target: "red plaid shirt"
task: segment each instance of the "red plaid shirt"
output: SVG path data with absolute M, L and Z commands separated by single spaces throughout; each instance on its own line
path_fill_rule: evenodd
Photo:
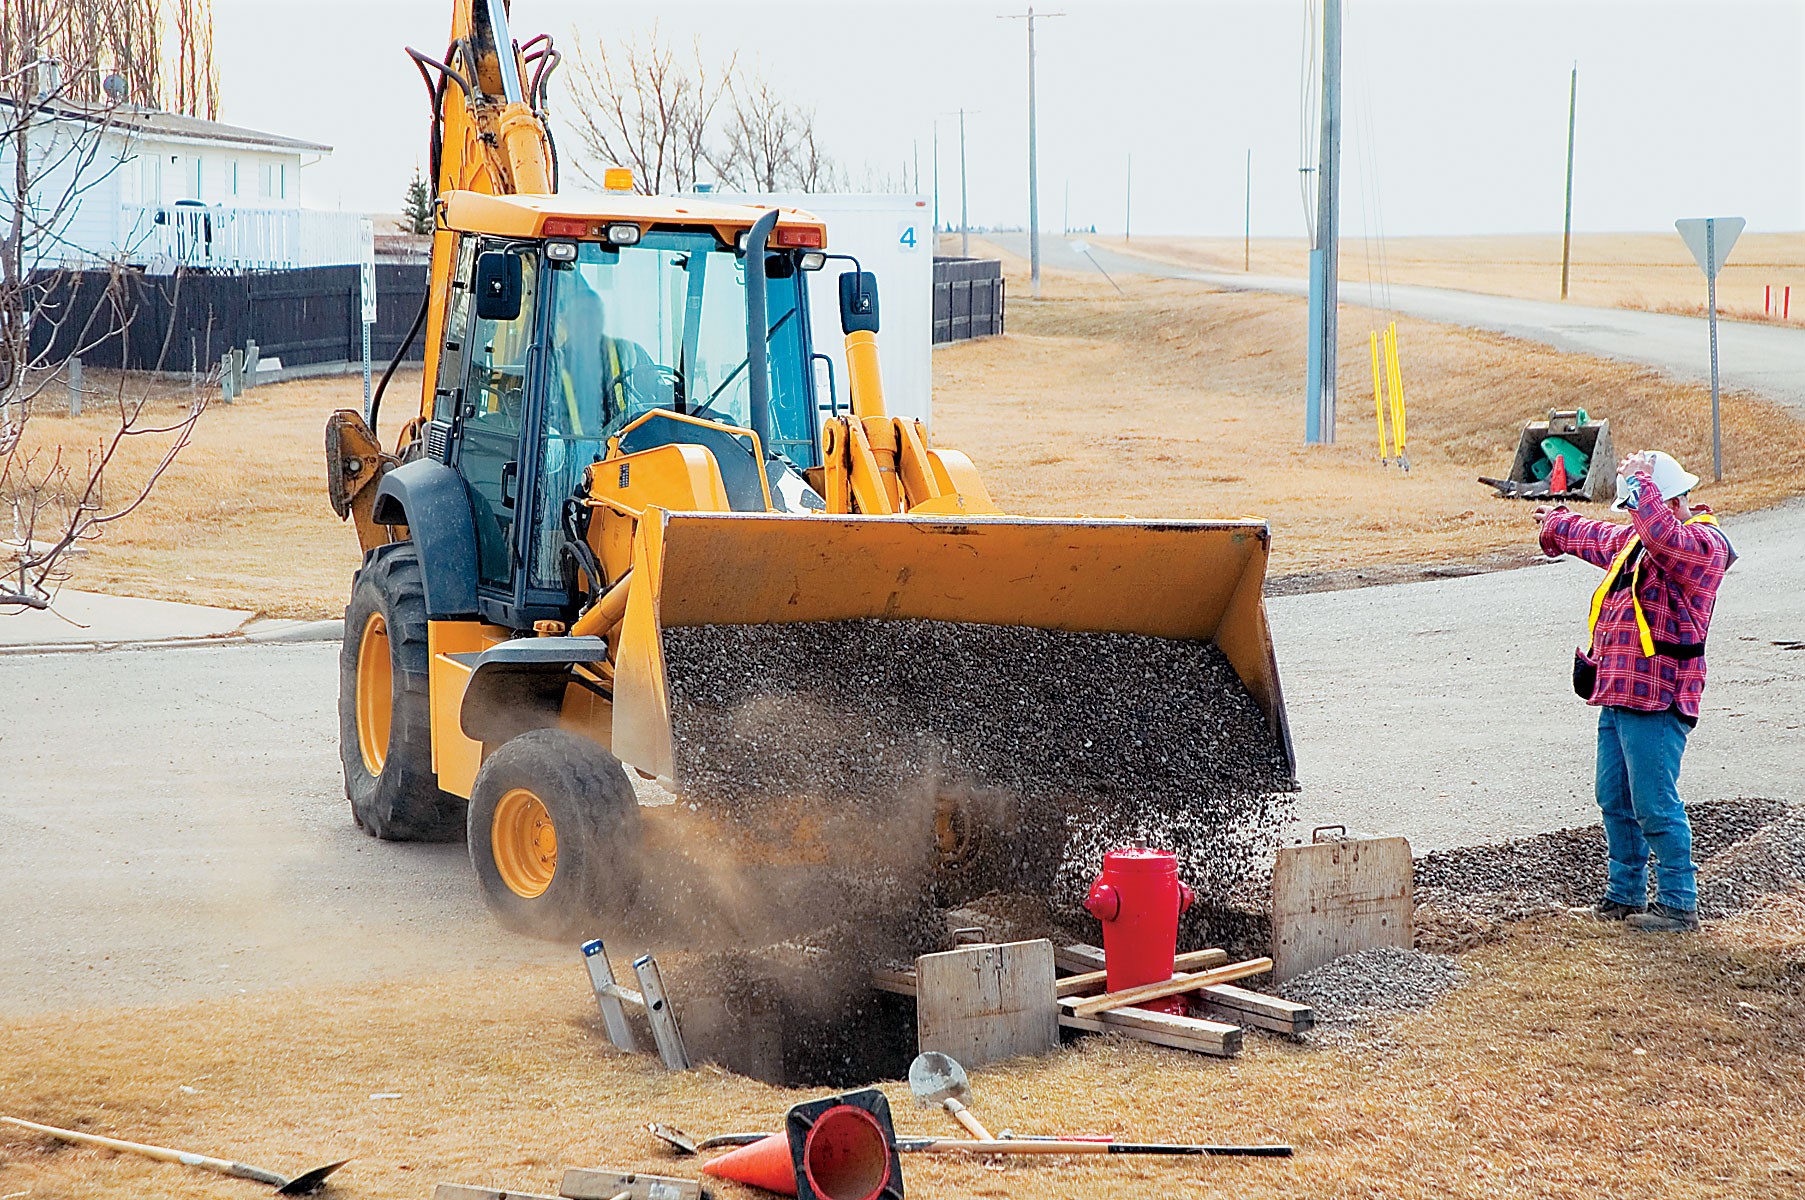
M 1561 508 L 1549 515 L 1541 528 L 1541 547 L 1552 558 L 1568 553 L 1607 570 L 1633 534 L 1640 537 L 1642 555 L 1636 594 L 1653 639 L 1671 644 L 1705 643 L 1717 591 L 1734 555 L 1728 539 L 1714 526 L 1703 523 L 1683 524 L 1666 505 L 1647 472 L 1636 473 L 1640 501 L 1629 526 L 1586 518 Z M 1630 571 L 1626 566 L 1620 578 L 1624 581 L 1604 598 L 1590 651 L 1598 666 L 1597 686 L 1589 703 L 1650 712 L 1674 708 L 1696 720 L 1706 676 L 1705 657 L 1678 659 L 1666 654 L 1644 655 L 1627 581 Z M 1707 514 L 1710 510 L 1701 506 L 1692 511 Z

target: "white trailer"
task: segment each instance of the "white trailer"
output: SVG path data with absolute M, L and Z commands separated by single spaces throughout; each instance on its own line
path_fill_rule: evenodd
M 891 415 L 930 420 L 933 312 L 933 232 L 930 205 L 925 196 L 847 193 L 712 193 L 709 198 L 727 202 L 804 209 L 826 222 L 828 253 L 856 258 L 861 269 L 875 273 L 879 283 L 880 314 L 879 351 L 887 409 Z M 810 317 L 816 349 L 833 357 L 836 395 L 842 410 L 849 404 L 848 374 L 843 357 L 838 304 L 839 276 L 853 268 L 849 262 L 831 258 L 825 268 L 809 277 Z

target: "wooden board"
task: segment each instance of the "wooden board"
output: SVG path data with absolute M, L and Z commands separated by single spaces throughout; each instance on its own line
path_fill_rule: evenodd
M 624 1173 L 601 1169 L 572 1169 L 566 1171 L 560 1186 L 560 1196 L 574 1200 L 611 1200 L 624 1192 L 633 1200 L 700 1200 L 703 1193 L 699 1181 L 639 1173 Z
M 1048 1053 L 1058 1049 L 1058 1003 L 1055 996 L 1054 948 L 1050 940 L 1041 940 L 965 947 L 916 959 L 918 1049 L 948 1053 L 968 1069 L 1010 1057 Z
M 1200 1004 L 1194 1009 L 1194 1014 L 1238 1024 L 1289 1034 L 1303 1033 L 1314 1027 L 1317 1018 L 1311 1007 L 1235 986 L 1224 984 L 1202 989 L 1199 993 Z
M 1101 1012 L 1124 1008 L 1222 983 L 1228 983 L 1254 975 L 1269 972 L 1273 964 L 1271 959 L 1262 957 L 1231 964 L 1196 973 L 1176 975 L 1166 982 L 1148 984 L 1099 995 L 1058 997 L 1056 1002 L 1081 1016 L 1091 1016 Z
M 1089 944 L 1077 943 L 1058 946 L 1055 950 L 1055 961 L 1059 970 L 1067 972 L 1087 972 L 1104 969 L 1106 965 L 1104 948 Z
M 1056 994 L 1063 997 L 1101 989 L 1107 982 L 1107 970 L 1095 970 L 1060 978 L 1056 984 Z M 1187 972 L 1221 965 L 1227 961 L 1227 953 L 1223 950 L 1213 948 L 1175 955 L 1174 970 L 1178 972 Z
M 536 1193 L 510 1191 L 467 1185 L 441 1183 L 436 1186 L 433 1200 L 559 1200 L 559 1198 Z
M 1063 1012 L 1058 1020 L 1061 1026 L 1094 1032 L 1114 1032 L 1142 1041 L 1220 1057 L 1232 1057 L 1240 1051 L 1244 1033 L 1238 1026 L 1199 1018 L 1128 1008 L 1103 1011 L 1092 1017 L 1082 1017 Z
M 1326 842 L 1279 849 L 1274 869 L 1272 910 L 1274 977 L 1280 983 L 1348 953 L 1380 946 L 1410 948 L 1413 942 L 1413 859 L 1408 840 L 1400 837 Z

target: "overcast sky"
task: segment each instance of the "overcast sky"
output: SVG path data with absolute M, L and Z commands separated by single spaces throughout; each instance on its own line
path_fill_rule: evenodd
M 1388 235 L 1554 231 L 1561 227 L 1569 71 L 1579 62 L 1574 228 L 1583 231 L 1667 230 L 1679 215 L 1745 215 L 1752 231 L 1805 229 L 1805 2 L 1455 1 L 1347 0 L 1344 38 L 1344 228 L 1352 236 L 1381 225 Z M 1064 16 L 1037 22 L 1042 230 L 1062 227 L 1068 191 L 1072 224 L 1121 231 L 1129 155 L 1133 160 L 1133 230 L 1138 233 L 1239 234 L 1247 153 L 1251 149 L 1254 235 L 1302 236 L 1305 216 L 1298 183 L 1306 0 L 1165 4 L 1045 0 Z M 971 223 L 1025 226 L 1027 211 L 1025 30 L 1004 4 L 963 0 L 880 2 L 579 3 L 513 0 L 516 37 L 551 31 L 563 49 L 659 24 L 666 36 L 718 60 L 735 51 L 817 115 L 820 139 L 855 180 L 920 171 L 922 193 L 931 193 L 934 126 L 938 117 L 942 223 L 957 224 L 960 183 L 956 108 L 966 106 Z M 450 21 L 447 0 L 214 0 L 224 120 L 333 144 L 334 155 L 302 173 L 306 204 L 393 212 L 426 143 L 425 91 L 402 46 L 442 53 Z M 570 120 L 570 91 L 554 86 L 554 123 Z

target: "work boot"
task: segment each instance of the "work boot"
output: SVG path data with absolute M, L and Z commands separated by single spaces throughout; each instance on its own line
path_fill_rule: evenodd
M 1589 911 L 1594 918 L 1601 921 L 1621 921 L 1633 915 L 1646 913 L 1646 906 L 1626 904 L 1606 897 L 1595 904 Z
M 1628 926 L 1642 932 L 1696 932 L 1701 928 L 1697 910 L 1686 910 L 1669 906 L 1657 901 L 1649 906 L 1646 912 L 1634 913 L 1624 918 Z

